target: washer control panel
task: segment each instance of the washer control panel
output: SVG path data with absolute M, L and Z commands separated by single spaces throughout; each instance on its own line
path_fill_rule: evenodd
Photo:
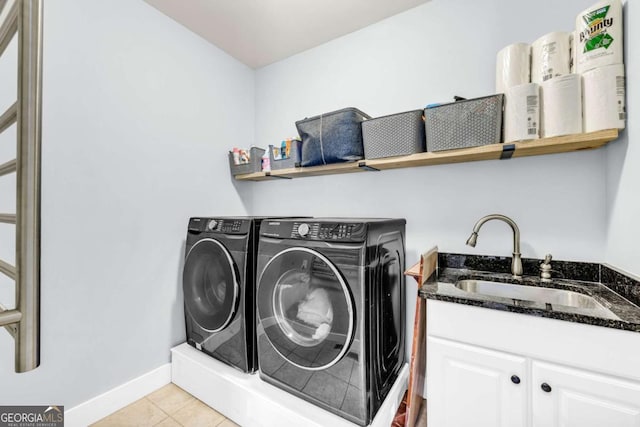
M 361 242 L 365 240 L 366 234 L 366 224 L 361 223 L 337 222 L 308 222 L 303 220 L 294 222 L 272 221 L 266 221 L 262 222 L 261 235 L 273 237 L 297 239 L 323 241 L 332 241 Z
M 351 224 L 324 224 L 319 228 L 318 239 L 350 239 L 354 233 L 354 229 L 358 230 L 357 225 Z
M 205 232 L 229 234 L 244 234 L 248 233 L 250 225 L 250 221 L 246 220 L 230 218 L 190 218 L 188 231 L 192 233 L 200 233 Z

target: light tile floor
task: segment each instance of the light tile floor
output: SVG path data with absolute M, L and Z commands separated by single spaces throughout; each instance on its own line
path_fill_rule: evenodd
M 141 427 L 151 426 L 166 427 L 238 427 L 236 424 L 174 384 L 172 383 L 161 388 L 139 400 L 93 424 L 96 427 L 126 427 L 130 426 Z

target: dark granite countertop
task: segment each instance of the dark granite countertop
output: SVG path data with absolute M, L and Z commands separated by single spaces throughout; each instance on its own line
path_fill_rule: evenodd
M 539 276 L 539 266 L 543 260 L 531 259 L 523 259 L 524 276 L 519 279 L 513 278 L 510 272 L 511 258 L 503 257 L 439 253 L 437 271 L 418 292 L 425 298 L 512 312 L 625 330 L 640 332 L 640 281 L 609 266 L 602 264 L 552 260 L 552 282 L 542 283 Z M 526 286 L 561 289 L 589 296 L 596 301 L 592 308 L 581 308 L 558 304 L 552 304 L 508 298 L 464 291 L 454 285 L 459 281 L 467 279 L 516 284 Z

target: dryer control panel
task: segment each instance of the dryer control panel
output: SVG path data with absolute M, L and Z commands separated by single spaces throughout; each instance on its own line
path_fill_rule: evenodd
M 201 233 L 206 232 L 228 234 L 248 234 L 252 221 L 232 218 L 190 218 L 188 230 L 191 233 Z
M 267 220 L 262 223 L 261 230 L 261 235 L 280 238 L 325 241 L 360 242 L 366 240 L 367 227 L 365 223 L 337 222 L 289 221 Z

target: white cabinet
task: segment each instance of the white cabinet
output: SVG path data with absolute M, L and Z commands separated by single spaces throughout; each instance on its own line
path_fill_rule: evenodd
M 467 345 L 428 336 L 427 342 L 428 354 L 428 396 L 427 403 L 428 425 L 436 427 L 522 427 L 527 426 L 527 385 L 520 380 L 527 375 L 527 362 L 526 358 Z
M 436 427 L 587 427 L 640 427 L 640 383 L 531 359 L 521 356 L 429 336 L 427 340 L 428 356 L 427 364 L 428 394 L 427 403 L 428 425 Z
M 534 427 L 636 427 L 640 426 L 640 384 L 616 378 L 542 362 L 532 361 L 532 407 Z M 546 391 L 542 388 L 544 383 Z
M 427 413 L 428 427 L 640 427 L 640 333 L 588 325 L 438 301 L 427 300 Z

